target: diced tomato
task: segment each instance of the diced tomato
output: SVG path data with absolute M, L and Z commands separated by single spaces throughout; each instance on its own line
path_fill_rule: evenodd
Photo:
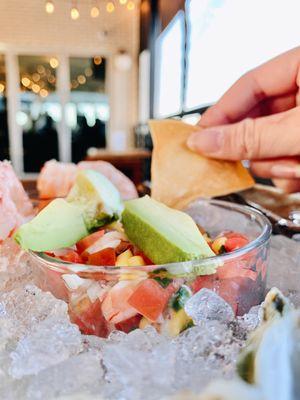
M 248 268 L 243 268 L 243 264 L 237 261 L 235 262 L 230 262 L 218 267 L 217 272 L 218 277 L 221 279 L 231 279 L 237 277 L 244 277 L 249 278 L 254 281 L 255 281 L 257 277 L 257 273 L 254 271 Z
M 224 235 L 227 239 L 224 245 L 226 252 L 231 252 L 235 250 L 239 249 L 243 247 L 249 243 L 249 239 L 244 235 L 236 232 L 228 232 L 224 234 Z
M 231 237 L 233 238 L 228 238 L 224 245 L 225 248 L 227 252 L 231 252 L 235 250 L 239 249 L 245 246 L 249 243 L 249 240 L 247 238 L 237 237 Z
M 166 306 L 171 295 L 170 292 L 165 289 L 158 283 L 152 279 L 146 279 L 140 283 L 128 300 L 128 304 L 129 304 L 134 308 L 141 314 L 148 319 L 154 322 L 161 314 L 164 310 Z
M 126 333 L 128 333 L 135 329 L 137 329 L 139 326 L 140 321 L 142 317 L 141 315 L 136 315 L 124 321 L 117 323 L 115 326 L 117 330 L 120 330 Z
M 116 254 L 115 249 L 111 248 L 106 248 L 100 251 L 89 255 L 87 264 L 89 265 L 102 266 L 115 266 L 116 260 Z
M 77 242 L 76 247 L 79 254 L 81 254 L 89 247 L 95 243 L 98 239 L 104 235 L 105 231 L 106 230 L 102 229 L 89 235 Z
M 97 300 L 93 303 L 87 298 L 85 298 L 80 301 L 80 304 L 75 305 L 69 304 L 69 311 L 70 317 L 72 322 L 77 324 L 82 333 L 85 334 L 90 335 L 90 334 L 98 336 L 104 337 L 108 334 L 107 326 L 106 322 L 103 316 L 101 309 L 101 304 L 99 300 Z
M 199 276 L 192 282 L 191 287 L 193 292 L 195 293 L 199 291 L 203 288 L 211 289 L 214 287 L 215 283 L 218 278 L 217 274 L 213 274 L 211 275 Z
M 229 304 L 230 304 L 235 314 L 237 314 L 238 308 L 238 301 L 241 290 L 240 284 L 234 280 L 229 279 L 225 279 L 221 281 L 219 281 L 219 286 L 216 290 L 216 293 L 221 297 Z
M 82 263 L 83 261 L 81 257 L 75 250 L 71 250 L 71 251 L 64 255 L 58 257 L 62 260 L 67 262 L 76 263 Z

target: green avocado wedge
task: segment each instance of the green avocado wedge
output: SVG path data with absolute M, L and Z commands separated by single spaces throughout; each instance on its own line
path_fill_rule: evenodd
M 115 186 L 103 175 L 98 172 L 91 170 L 85 170 L 78 173 L 75 183 L 66 199 L 71 204 L 76 205 L 82 209 L 86 225 L 88 230 L 93 230 L 119 219 L 122 211 L 123 211 L 123 204 L 119 193 Z
M 72 246 L 79 240 L 89 234 L 88 233 L 84 220 L 82 210 L 77 206 L 73 205 L 62 199 L 54 200 L 48 205 L 33 219 L 29 222 L 21 226 L 16 232 L 14 236 L 15 239 L 23 249 L 36 251 L 40 252 L 53 250 Z
M 145 197 L 128 201 L 125 204 L 125 208 L 122 214 L 122 222 L 124 226 L 125 232 L 130 240 L 145 253 L 145 254 L 154 264 L 163 264 L 186 261 L 211 257 L 215 255 L 200 232 L 192 218 L 188 215 L 180 211 L 172 209 L 146 195 Z

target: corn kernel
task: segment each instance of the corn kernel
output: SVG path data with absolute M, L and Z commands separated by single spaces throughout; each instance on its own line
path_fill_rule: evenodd
M 131 267 L 140 266 L 145 266 L 145 264 L 144 259 L 140 256 L 135 256 L 131 257 L 128 261 L 128 266 L 133 266 Z
M 127 249 L 129 250 L 127 250 L 119 255 L 116 260 L 115 266 L 120 267 L 127 267 L 129 259 L 133 257 L 131 250 Z
M 214 240 L 211 247 L 212 247 L 212 250 L 217 254 L 219 254 L 221 249 L 225 244 L 227 240 L 227 238 L 223 236 Z

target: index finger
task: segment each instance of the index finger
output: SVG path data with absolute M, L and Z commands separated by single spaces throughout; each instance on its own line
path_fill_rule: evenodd
M 199 123 L 201 126 L 205 127 L 236 122 L 244 118 L 258 103 L 267 98 L 280 96 L 294 92 L 297 90 L 299 82 L 300 52 L 300 47 L 298 47 L 280 55 L 243 75 L 221 98 L 218 102 L 207 110 L 203 115 Z

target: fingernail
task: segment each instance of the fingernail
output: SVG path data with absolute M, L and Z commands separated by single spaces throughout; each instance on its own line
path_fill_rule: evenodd
M 207 129 L 200 132 L 196 132 L 191 135 L 187 141 L 187 145 L 191 150 L 196 151 L 207 154 L 217 153 L 221 148 L 223 136 L 223 132 L 212 130 Z
M 283 178 L 300 178 L 300 165 L 290 165 L 276 164 L 278 165 L 274 165 L 271 169 L 271 173 L 274 177 Z

